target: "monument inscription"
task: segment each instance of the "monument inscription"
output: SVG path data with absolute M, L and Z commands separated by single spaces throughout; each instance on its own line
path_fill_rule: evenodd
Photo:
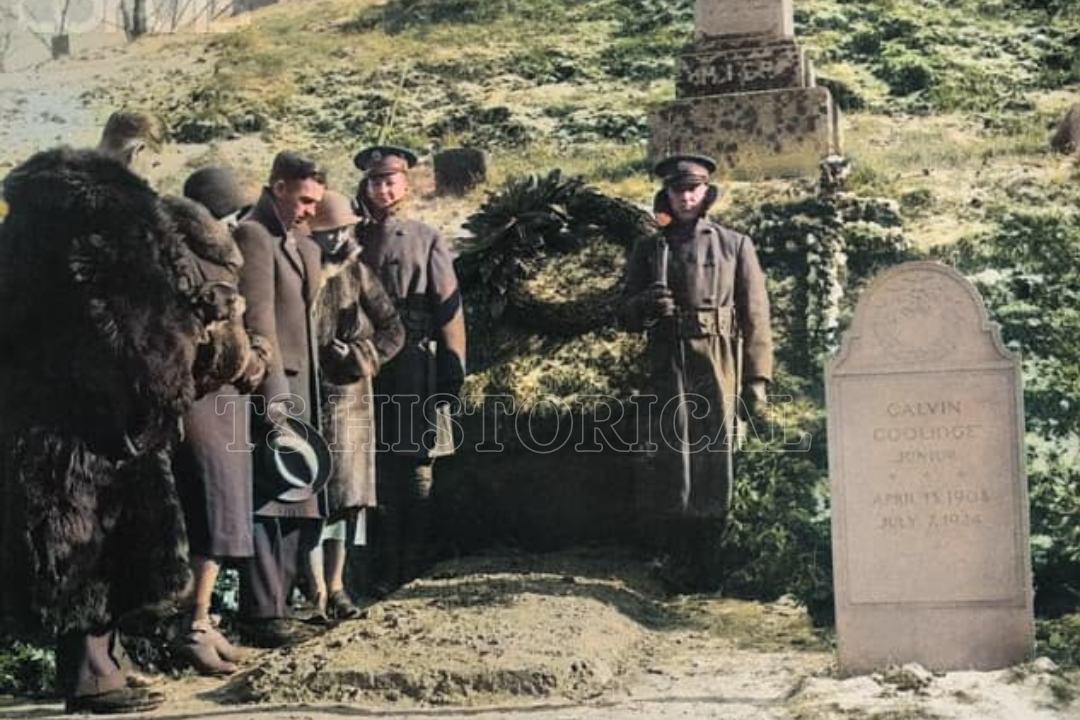
M 677 60 L 676 99 L 651 112 L 648 157 L 654 162 L 673 153 L 705 154 L 713 157 L 724 170 L 739 169 L 751 176 L 786 176 L 819 174 L 822 157 L 842 152 L 839 111 L 828 89 L 817 85 L 813 64 L 794 36 L 793 0 L 696 0 L 693 42 L 681 51 Z
M 840 664 L 846 672 L 868 671 L 886 664 L 916 661 L 935 669 L 995 668 L 1022 661 L 1032 649 L 1033 623 L 1019 364 L 1003 346 L 976 292 L 962 277 L 942 264 L 907 263 L 883 275 L 864 293 L 844 346 L 827 371 L 830 473 L 832 485 L 834 567 Z

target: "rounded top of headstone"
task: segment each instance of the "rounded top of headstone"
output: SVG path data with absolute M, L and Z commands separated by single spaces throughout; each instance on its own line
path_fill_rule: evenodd
M 1016 362 L 1013 355 L 1002 343 L 998 326 L 990 320 L 980 296 L 972 284 L 953 268 L 939 262 L 916 261 L 901 264 L 878 275 L 861 294 L 850 329 L 845 334 L 840 352 L 830 362 L 831 373 L 844 372 L 867 368 L 947 368 L 972 363 Z

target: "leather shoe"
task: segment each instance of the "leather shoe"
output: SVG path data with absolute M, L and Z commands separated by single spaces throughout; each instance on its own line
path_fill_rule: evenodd
M 339 590 L 330 594 L 327 600 L 326 613 L 331 619 L 338 620 L 346 620 L 358 618 L 362 612 L 353 602 L 344 590 Z
M 246 644 L 256 647 L 265 648 L 277 648 L 291 646 L 315 637 L 321 632 L 317 627 L 291 618 L 273 618 L 263 620 L 249 621 L 240 626 L 241 635 Z
M 124 687 L 98 694 L 78 696 L 67 699 L 64 710 L 68 713 L 123 714 L 152 711 L 158 708 L 164 701 L 165 697 L 162 693 L 140 688 L 130 688 Z
M 189 641 L 200 640 L 213 647 L 221 659 L 229 663 L 241 663 L 247 655 L 242 649 L 235 646 L 221 633 L 211 620 L 195 620 L 190 624 Z

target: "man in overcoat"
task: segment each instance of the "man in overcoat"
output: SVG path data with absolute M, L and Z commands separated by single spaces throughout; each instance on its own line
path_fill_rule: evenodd
M 293 152 L 281 152 L 275 157 L 267 184 L 250 214 L 238 225 L 234 235 L 244 257 L 240 288 L 247 305 L 245 322 L 250 331 L 267 339 L 271 346 L 271 362 L 265 378 L 254 394 L 265 406 L 257 420 L 256 438 L 272 426 L 280 429 L 282 420 L 290 413 L 312 424 L 318 421 L 318 367 L 311 314 L 319 282 L 320 250 L 308 235 L 304 223 L 313 216 L 326 188 L 326 174 L 314 161 Z M 304 556 L 316 546 L 323 525 L 317 496 L 295 503 L 280 502 L 265 492 L 256 466 L 253 533 L 254 555 L 241 569 L 241 611 L 245 641 L 260 646 L 277 647 L 309 638 L 313 629 L 291 618 L 290 595 Z
M 372 267 L 396 305 L 407 330 L 404 350 L 384 367 L 375 380 L 379 424 L 378 487 L 381 507 L 379 539 L 382 545 L 383 581 L 392 588 L 420 574 L 430 557 L 430 508 L 435 457 L 452 450 L 452 440 L 436 430 L 445 416 L 438 415 L 460 391 L 465 376 L 465 326 L 462 299 L 449 247 L 435 229 L 406 215 L 405 202 L 410 189 L 408 172 L 418 161 L 413 152 L 396 146 L 373 146 L 358 152 L 353 163 L 364 173 L 356 199 L 366 222 L 359 226 L 358 239 L 363 249 L 361 260 Z
M 655 211 L 663 236 L 642 241 L 632 250 L 624 292 L 626 327 L 646 333 L 652 391 L 658 397 L 641 435 L 656 446 L 639 481 L 639 496 L 645 516 L 642 523 L 661 552 L 667 553 L 673 581 L 690 586 L 708 586 L 718 581 L 707 559 L 720 538 L 718 530 L 730 507 L 734 478 L 733 458 L 740 401 L 752 410 L 765 402 L 766 385 L 774 367 L 766 280 L 750 238 L 709 220 L 707 214 L 720 190 L 709 181 L 716 162 L 705 156 L 677 155 L 663 159 L 654 168 L 664 185 L 655 198 Z

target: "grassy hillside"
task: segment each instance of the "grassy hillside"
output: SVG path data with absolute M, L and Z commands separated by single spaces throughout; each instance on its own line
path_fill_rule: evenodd
M 195 39 L 197 61 L 160 82 L 111 91 L 112 101 L 155 106 L 167 117 L 178 139 L 212 145 L 200 162 L 220 156 L 229 161 L 236 136 L 259 137 L 262 157 L 246 144 L 243 165 L 257 179 L 274 149 L 292 145 L 313 151 L 328 161 L 340 186 L 356 181 L 349 159 L 355 149 L 381 138 L 428 149 L 464 144 L 485 147 L 492 155 L 493 185 L 514 174 L 560 167 L 626 199 L 647 202 L 651 188 L 643 171 L 648 109 L 673 97 L 674 55 L 692 34 L 691 0 L 390 0 L 331 0 L 290 4 L 262 11 L 237 31 Z M 908 233 L 920 248 L 953 240 L 986 223 L 984 208 L 1006 185 L 1022 177 L 1052 184 L 1070 181 L 1074 167 L 1044 153 L 1048 132 L 1076 97 L 1080 76 L 1080 18 L 1068 13 L 1052 16 L 1021 1 L 984 3 L 810 0 L 796 3 L 796 34 L 814 57 L 821 82 L 831 88 L 845 111 L 845 145 L 854 167 L 851 189 L 894 197 L 907 207 Z M 735 204 L 790 192 L 787 184 L 742 187 L 737 173 L 729 199 Z M 451 231 L 478 201 L 472 197 L 470 209 L 440 203 L 427 214 Z

